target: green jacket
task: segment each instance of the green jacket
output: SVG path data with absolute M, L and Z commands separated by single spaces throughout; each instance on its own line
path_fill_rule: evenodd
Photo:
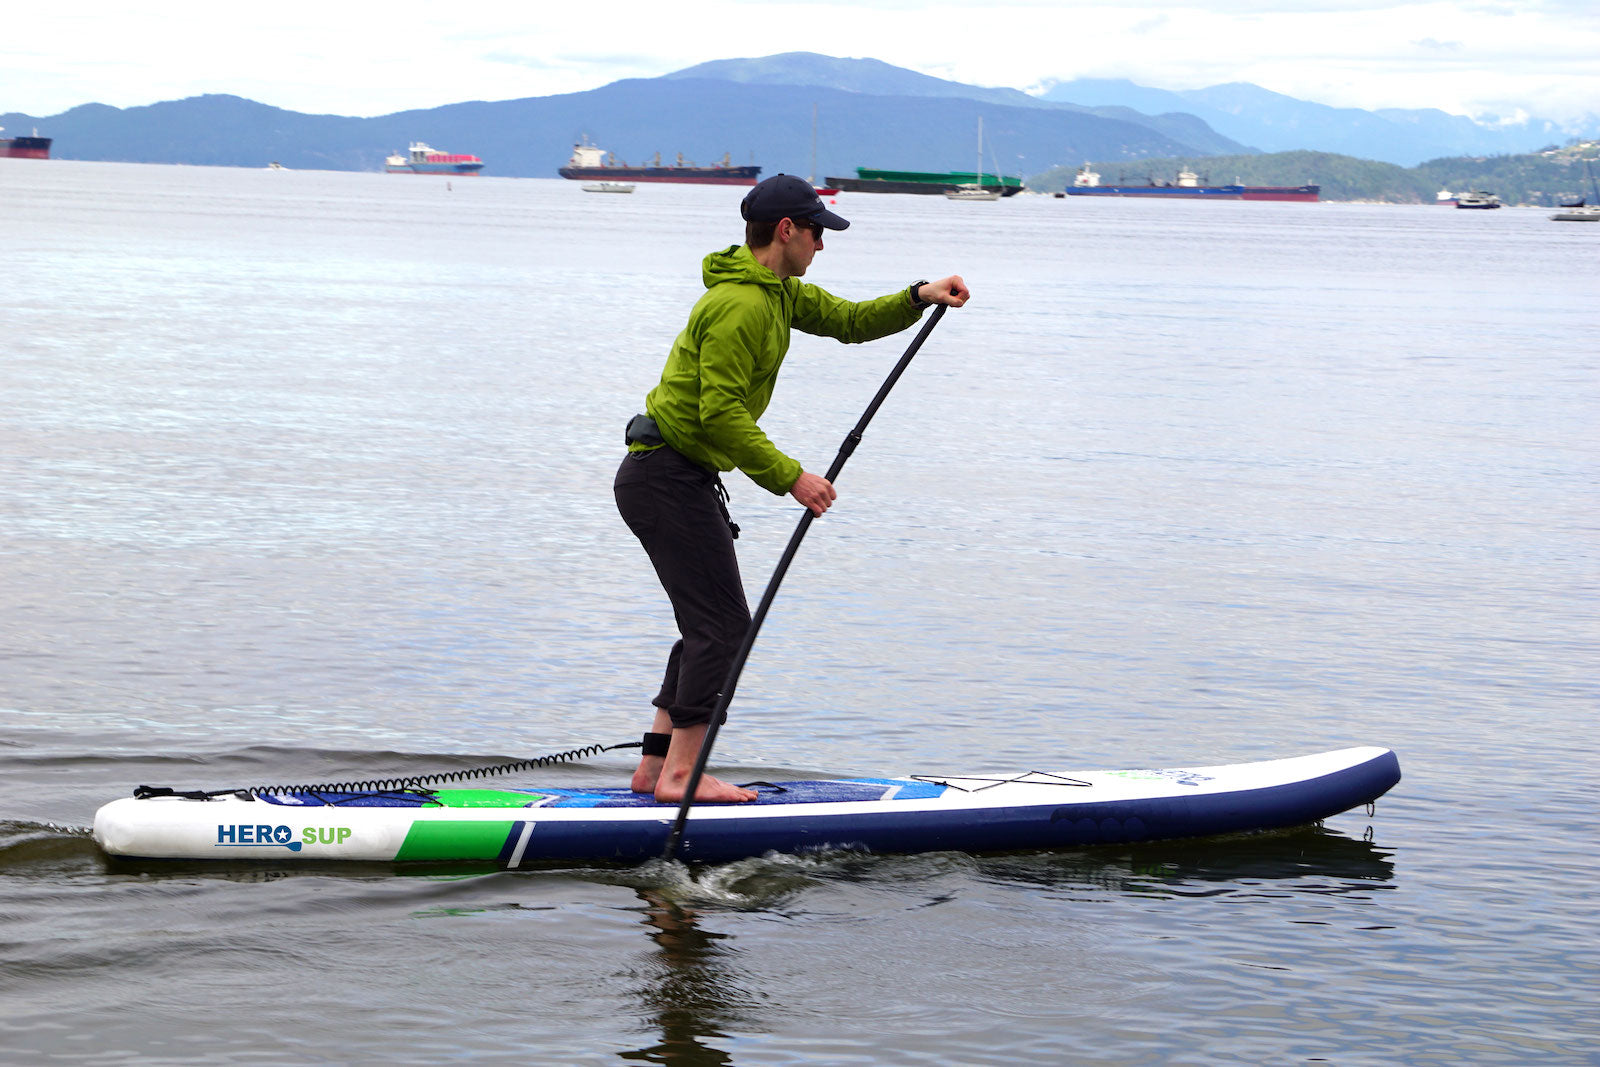
M 770 402 L 776 379 L 789 347 L 791 328 L 849 343 L 869 341 L 895 333 L 918 321 L 920 313 L 904 290 L 861 303 L 843 300 L 797 278 L 782 279 L 756 261 L 747 245 L 738 245 L 706 255 L 703 262 L 704 293 L 672 347 L 659 383 L 647 396 L 646 413 L 655 421 L 666 444 L 707 469 L 726 471 L 737 467 L 758 484 L 778 496 L 787 493 L 802 472 L 802 465 L 779 450 L 756 424 Z

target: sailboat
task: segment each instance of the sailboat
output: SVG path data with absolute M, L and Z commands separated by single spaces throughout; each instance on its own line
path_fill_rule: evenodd
M 1585 169 L 1595 195 L 1596 203 L 1587 205 L 1582 197 L 1574 204 L 1562 204 L 1562 210 L 1549 217 L 1553 221 L 1600 221 L 1600 188 L 1589 166 L 1589 161 L 1585 158 Z
M 968 201 L 990 201 L 999 200 L 1002 194 L 998 189 L 992 190 L 986 188 L 983 183 L 983 174 L 982 147 L 983 143 L 982 128 L 982 116 L 978 117 L 978 147 L 977 182 L 958 185 L 954 189 L 946 190 L 945 195 L 948 199 Z

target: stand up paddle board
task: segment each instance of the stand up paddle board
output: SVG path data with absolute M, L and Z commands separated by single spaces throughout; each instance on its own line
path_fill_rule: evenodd
M 753 803 L 694 805 L 678 853 L 685 861 L 722 862 L 771 852 L 798 853 L 823 849 L 854 849 L 886 853 L 1035 850 L 1257 831 L 1307 824 L 1376 800 L 1401 779 L 1397 757 L 1390 749 L 1363 747 L 1264 762 L 1212 767 L 958 775 L 919 774 L 902 777 L 758 783 Z M 156 790 L 104 804 L 95 815 L 94 838 L 107 853 L 118 856 L 228 860 L 424 862 L 491 861 L 506 869 L 562 862 L 634 863 L 660 857 L 678 808 L 624 789 L 508 787 L 431 790 L 242 792 L 207 797 Z

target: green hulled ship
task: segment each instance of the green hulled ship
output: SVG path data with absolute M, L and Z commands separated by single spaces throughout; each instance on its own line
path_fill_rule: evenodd
M 887 170 L 857 167 L 855 178 L 828 176 L 825 180 L 827 187 L 849 192 L 903 193 L 937 195 L 967 187 L 980 186 L 987 190 L 1000 192 L 1004 196 L 1010 196 L 1022 191 L 1024 187 L 1021 178 L 990 173 L 958 172 L 924 172 Z

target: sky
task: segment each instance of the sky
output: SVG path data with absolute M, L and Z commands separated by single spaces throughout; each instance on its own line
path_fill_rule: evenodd
M 1177 0 L 962 0 L 710 0 L 570 2 L 391 0 L 379 5 L 283 0 L 260 4 L 158 0 L 148 8 L 126 2 L 13 0 L 0 23 L 0 111 L 47 117 L 91 101 L 126 108 L 207 93 L 228 93 L 303 113 L 371 116 L 468 100 L 500 100 L 585 91 L 624 78 L 651 78 L 706 61 L 798 51 L 880 60 L 939 78 L 1028 90 L 1079 77 L 1127 78 L 1143 85 L 1179 90 L 1243 80 L 1301 99 L 1342 107 L 1431 107 L 1480 118 L 1537 116 L 1567 123 L 1600 111 L 1600 0 Z

